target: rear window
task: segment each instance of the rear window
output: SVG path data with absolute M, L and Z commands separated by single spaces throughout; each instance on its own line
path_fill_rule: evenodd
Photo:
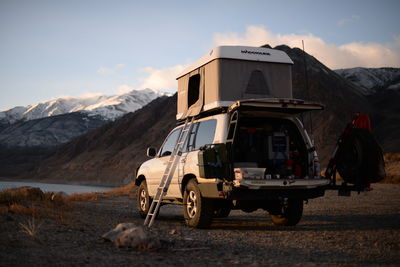
M 195 140 L 194 145 L 194 150 L 197 150 L 204 145 L 213 143 L 216 128 L 217 120 L 213 119 L 214 120 L 209 120 L 200 122 L 198 126 Z

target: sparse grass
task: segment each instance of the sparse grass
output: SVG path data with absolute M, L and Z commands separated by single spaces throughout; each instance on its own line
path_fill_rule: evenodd
M 8 207 L 10 213 L 11 212 L 17 214 L 25 215 L 30 216 L 41 216 L 41 213 L 36 206 L 33 205 L 29 207 L 19 204 L 13 204 Z
M 0 191 L 0 215 L 11 213 L 23 215 L 35 218 L 50 218 L 62 224 L 66 224 L 71 216 L 67 212 L 73 208 L 73 203 L 61 195 L 59 195 L 49 192 L 43 193 L 40 189 L 20 188 L 14 188 L 16 189 L 11 189 Z M 32 220 L 31 224 L 24 224 L 26 227 L 35 226 Z
M 385 161 L 385 165 L 386 177 L 383 182 L 386 183 L 391 183 L 396 184 L 400 183 L 400 153 L 386 153 L 384 157 Z
M 0 206 L 0 216 L 8 213 L 9 209 L 8 206 Z
M 384 156 L 385 162 L 391 162 L 395 161 L 396 162 L 400 162 L 400 153 L 386 153 Z
M 106 191 L 102 192 L 84 193 L 79 194 L 75 193 L 71 195 L 66 199 L 69 201 L 95 201 L 99 199 L 108 197 L 127 196 L 135 196 L 136 192 L 136 186 L 132 183 L 129 184 L 122 187 L 118 187 L 111 190 Z
M 122 195 L 133 196 L 136 192 L 136 185 L 133 183 L 129 183 L 129 184 L 122 187 L 118 187 L 108 191 L 103 192 L 103 195 L 108 196 L 124 196 Z
M 23 203 L 27 201 L 27 198 L 24 196 L 20 194 L 16 194 L 6 190 L 0 192 L 0 205 L 10 205 L 14 203 Z
M 81 202 L 90 201 L 95 201 L 99 199 L 99 194 L 101 193 L 83 193 L 79 194 L 77 193 L 73 193 L 66 199 L 69 201 L 83 201 Z
M 34 216 L 29 219 L 28 219 L 27 223 L 21 223 L 19 224 L 22 229 L 22 231 L 29 235 L 30 236 L 34 238 L 37 238 L 37 236 L 39 229 L 42 223 L 38 224 L 37 223 Z
M 62 224 L 67 224 L 72 215 L 68 211 L 73 210 L 73 201 L 79 201 L 83 202 L 88 201 L 95 201 L 102 198 L 121 196 L 134 196 L 136 193 L 136 186 L 132 183 L 125 186 L 112 189 L 104 192 L 73 194 L 69 196 L 65 196 L 61 193 L 55 193 L 47 192 L 43 193 L 40 189 L 30 188 L 17 188 L 0 191 L 0 215 L 11 213 L 23 215 L 35 218 L 51 218 Z M 35 226 L 31 223 L 24 224 L 27 228 Z

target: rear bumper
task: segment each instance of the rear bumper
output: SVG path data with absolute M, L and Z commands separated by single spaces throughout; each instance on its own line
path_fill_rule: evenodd
M 236 200 L 246 199 L 247 200 L 274 199 L 282 197 L 287 198 L 291 198 L 310 199 L 323 196 L 330 181 L 329 179 L 300 179 L 294 180 L 280 179 L 278 180 L 236 180 L 232 182 L 224 182 L 216 180 L 210 183 L 200 183 L 199 186 L 201 192 L 204 197 L 209 198 L 229 199 Z
M 272 189 L 311 189 L 328 185 L 331 180 L 322 178 L 320 179 L 284 179 L 262 180 L 235 180 L 232 185 L 236 188 L 251 189 L 255 190 Z
M 293 189 L 295 188 L 287 189 L 279 189 L 259 190 L 238 188 L 234 188 L 230 191 L 226 193 L 226 199 L 239 200 L 264 200 L 282 198 L 290 198 L 301 199 L 306 200 L 324 196 L 325 192 L 325 187 L 315 187 L 317 188 L 301 189 Z

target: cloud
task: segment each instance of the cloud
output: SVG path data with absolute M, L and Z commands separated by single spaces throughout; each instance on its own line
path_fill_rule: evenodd
M 117 90 L 115 90 L 117 94 L 124 94 L 132 91 L 133 90 L 137 90 L 137 89 L 128 85 L 124 84 L 120 85 L 115 89 Z
M 350 18 L 346 18 L 340 19 L 337 23 L 338 27 L 339 25 L 340 27 L 350 23 L 356 20 L 360 19 L 360 16 L 356 15 L 352 15 Z
M 240 34 L 232 32 L 224 33 L 214 33 L 213 40 L 215 45 L 235 45 L 258 46 L 266 44 L 273 46 L 284 44 L 293 47 L 301 47 L 301 41 L 304 40 L 306 52 L 312 55 L 330 68 L 333 69 L 357 67 L 400 67 L 400 36 L 395 36 L 392 42 L 384 44 L 378 43 L 369 43 L 353 42 L 337 46 L 337 45 L 326 43 L 323 39 L 312 34 L 278 34 L 274 33 L 262 26 L 247 26 L 245 33 Z
M 100 67 L 96 72 L 97 74 L 106 75 L 110 75 L 116 73 L 116 71 L 125 67 L 127 65 L 123 64 L 116 64 L 115 66 L 110 68 L 111 67 Z
M 121 69 L 125 67 L 127 65 L 123 64 L 117 64 L 115 67 L 115 69 Z
M 160 69 L 149 67 L 143 68 L 142 71 L 148 75 L 144 78 L 140 79 L 141 83 L 140 88 L 148 88 L 161 90 L 166 91 L 177 91 L 177 83 L 176 78 L 181 71 L 185 68 L 185 65 L 177 65 L 171 67 Z
M 97 74 L 106 75 L 113 74 L 114 72 L 114 70 L 110 68 L 104 67 L 100 67 L 96 72 Z

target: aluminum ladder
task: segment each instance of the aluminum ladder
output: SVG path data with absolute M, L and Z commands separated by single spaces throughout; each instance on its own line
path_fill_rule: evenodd
M 151 204 L 145 220 L 144 225 L 145 226 L 151 227 L 158 212 L 163 198 L 166 194 L 168 190 L 171 181 L 174 175 L 177 166 L 181 157 L 184 146 L 191 132 L 193 127 L 194 117 L 188 117 L 179 135 L 173 151 L 170 156 L 165 170 L 159 185 L 155 196 Z

